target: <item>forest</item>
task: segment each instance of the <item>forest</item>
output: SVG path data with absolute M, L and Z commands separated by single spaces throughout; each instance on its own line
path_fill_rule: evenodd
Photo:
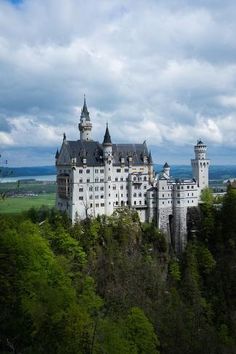
M 33 209 L 17 215 L 0 215 L 0 353 L 39 354 L 43 353 L 56 354 L 92 353 L 117 354 L 231 354 L 236 353 L 236 216 L 236 189 L 229 187 L 220 207 L 214 205 L 212 198 L 206 198 L 199 213 L 199 221 L 196 231 L 190 236 L 185 252 L 177 256 L 163 234 L 152 224 L 141 224 L 136 213 L 128 209 L 119 209 L 110 217 L 101 216 L 94 219 L 87 219 L 72 225 L 67 217 L 54 209 L 43 207 L 38 210 Z

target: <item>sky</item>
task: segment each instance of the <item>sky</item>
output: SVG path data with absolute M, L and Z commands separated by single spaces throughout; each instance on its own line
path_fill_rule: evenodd
M 113 143 L 142 143 L 145 139 L 151 151 L 155 163 L 188 164 L 193 156 L 193 146 L 199 138 L 208 145 L 208 155 L 213 164 L 236 164 L 236 14 L 236 0 L 221 1 L 217 0 L 125 0 L 0 0 L 0 155 L 12 166 L 26 166 L 53 165 L 55 152 L 61 145 L 64 131 L 68 140 L 79 140 L 78 123 L 85 93 L 93 127 L 93 139 L 102 142 L 107 121 Z

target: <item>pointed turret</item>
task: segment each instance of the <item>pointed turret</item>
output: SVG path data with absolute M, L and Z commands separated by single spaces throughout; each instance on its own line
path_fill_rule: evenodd
M 163 167 L 163 173 L 165 177 L 169 178 L 170 176 L 170 167 L 168 163 L 166 161 Z
M 81 111 L 81 118 L 85 118 L 86 121 L 90 121 L 89 111 L 88 110 L 86 101 L 86 97 L 84 94 L 84 102 L 83 107 Z
M 149 164 L 153 164 L 153 161 L 151 151 L 149 151 L 148 159 L 149 163 Z
M 110 133 L 109 132 L 108 124 L 107 122 L 105 134 L 104 136 L 103 145 L 112 145 Z
M 90 120 L 89 112 L 87 107 L 86 98 L 84 94 L 84 100 L 83 107 L 81 111 L 79 127 L 80 133 L 80 140 L 88 141 L 92 140 L 91 136 L 92 124 Z
M 55 159 L 58 159 L 59 155 L 59 153 L 58 148 L 55 155 Z

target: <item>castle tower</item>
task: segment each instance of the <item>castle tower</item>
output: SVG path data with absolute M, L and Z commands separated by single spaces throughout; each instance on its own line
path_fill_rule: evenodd
M 112 170 L 113 168 L 112 163 L 113 159 L 112 152 L 112 144 L 110 135 L 108 127 L 108 124 L 107 124 L 103 142 L 103 146 L 104 168 L 104 172 L 105 192 L 105 214 L 110 216 L 113 212 L 113 208 L 112 183 Z
M 193 177 L 197 182 L 200 189 L 200 193 L 205 187 L 208 187 L 209 175 L 209 170 L 210 160 L 206 158 L 206 155 L 207 147 L 200 139 L 194 147 L 195 157 L 196 158 L 191 160 L 192 169 Z
M 85 94 L 84 96 L 84 102 L 83 107 L 81 112 L 80 121 L 79 125 L 78 125 L 80 133 L 80 140 L 89 141 L 93 140 L 92 139 L 91 135 L 92 127 L 92 122 L 91 124 L 89 113 L 87 107 Z
M 163 167 L 163 172 L 165 177 L 169 179 L 170 177 L 170 167 L 167 162 L 166 162 Z

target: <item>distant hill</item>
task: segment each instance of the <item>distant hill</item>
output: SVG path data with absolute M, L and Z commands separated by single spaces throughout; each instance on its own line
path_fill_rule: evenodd
M 56 174 L 56 170 L 55 166 L 42 166 L 38 167 L 14 167 L 10 169 L 12 171 L 11 175 L 12 177 L 29 176 L 35 176 L 52 175 Z M 236 177 L 236 166 L 228 165 L 224 165 L 226 166 L 220 165 L 222 166 L 210 166 L 210 180 L 223 180 Z M 171 168 L 171 175 L 176 178 L 192 178 L 192 173 L 191 166 L 187 165 L 172 165 Z M 153 166 L 158 173 L 162 170 L 162 165 L 156 164 Z
M 55 166 L 41 166 L 39 167 L 17 167 L 9 168 L 7 169 L 11 171 L 11 177 L 30 176 L 48 175 L 52 175 L 56 174 L 56 170 Z

